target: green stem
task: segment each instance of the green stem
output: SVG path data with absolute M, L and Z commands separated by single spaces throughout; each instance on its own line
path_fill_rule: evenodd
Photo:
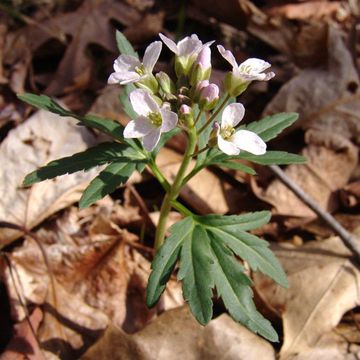
M 198 122 L 203 112 L 204 111 L 200 110 L 199 111 L 194 123 L 196 125 Z
M 224 99 L 222 103 L 220 105 L 210 117 L 206 123 L 200 128 L 197 134 L 200 135 L 207 127 L 216 117 L 219 113 L 224 107 L 227 103 L 230 98 L 230 96 L 231 95 L 227 94 Z
M 166 223 L 168 215 L 172 206 L 173 201 L 177 198 L 179 194 L 183 184 L 183 179 L 185 176 L 186 171 L 191 161 L 192 155 L 195 149 L 197 141 L 197 137 L 196 130 L 193 123 L 188 131 L 188 144 L 181 164 L 177 174 L 171 187 L 169 191 L 165 196 L 161 207 L 160 214 L 159 222 L 157 228 L 155 238 L 155 251 L 157 251 L 163 243 L 165 238 L 166 227 Z

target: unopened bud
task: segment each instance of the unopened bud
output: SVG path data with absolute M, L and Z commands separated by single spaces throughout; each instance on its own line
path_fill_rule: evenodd
M 185 104 L 182 104 L 179 110 L 179 115 L 180 121 L 181 121 L 187 125 L 189 125 L 193 124 L 193 113 L 191 107 Z
M 206 144 L 210 147 L 216 147 L 217 145 L 217 140 L 218 134 L 220 130 L 220 125 L 216 122 L 214 122 L 212 126 L 212 130 L 209 137 L 208 144 Z
M 199 53 L 193 65 L 190 77 L 190 83 L 193 87 L 194 86 L 200 81 L 209 79 L 211 74 L 211 52 L 210 47 L 206 46 L 199 52 Z
M 192 100 L 196 103 L 198 103 L 200 99 L 200 93 L 202 89 L 210 84 L 208 80 L 202 80 L 204 81 L 200 81 L 195 88 L 192 89 L 191 96 Z
M 216 105 L 219 99 L 219 89 L 217 85 L 215 84 L 210 84 L 201 88 L 200 92 L 199 101 L 199 105 L 200 109 L 207 111 L 213 109 Z
M 176 90 L 175 84 L 174 83 L 171 79 L 166 73 L 161 71 L 162 72 L 160 72 L 156 74 L 156 78 L 161 88 L 165 94 L 174 94 Z

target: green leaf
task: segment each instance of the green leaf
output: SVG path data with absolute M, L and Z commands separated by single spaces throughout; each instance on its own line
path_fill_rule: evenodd
M 253 331 L 274 342 L 278 342 L 278 336 L 276 332 L 269 321 L 262 316 L 257 310 L 253 302 L 253 294 L 250 287 L 251 282 L 244 273 L 244 269 L 240 264 L 228 250 L 221 241 L 219 241 L 214 235 L 210 233 L 212 248 L 215 260 L 214 278 L 218 296 L 222 298 L 225 306 L 233 318 L 237 321 L 243 324 Z
M 192 230 L 193 224 L 192 219 L 189 217 L 171 226 L 170 230 L 172 234 L 166 241 L 157 253 L 152 263 L 151 267 L 153 270 L 149 278 L 147 286 L 147 291 L 146 302 L 149 307 L 155 306 L 160 296 L 165 289 L 167 281 L 168 281 L 177 261 L 182 244 L 185 238 L 187 238 Z
M 176 127 L 172 130 L 165 133 L 162 133 L 161 136 L 159 143 L 157 144 L 155 148 L 152 152 L 153 156 L 156 156 L 161 149 L 166 143 L 166 142 L 174 136 L 181 132 L 181 129 Z
M 121 55 L 129 55 L 138 58 L 138 55 L 131 44 L 123 34 L 123 33 L 117 30 L 116 33 L 116 40 L 118 49 Z
M 244 129 L 254 132 L 260 136 L 264 141 L 268 141 L 274 138 L 279 134 L 286 128 L 290 126 L 297 120 L 299 115 L 296 113 L 279 113 L 274 115 L 268 116 L 256 122 L 252 122 L 244 127 L 246 128 Z
M 181 249 L 180 262 L 180 269 L 178 273 L 178 280 L 182 280 L 183 284 L 183 294 L 184 298 L 189 304 L 191 310 L 196 318 L 202 325 L 206 325 L 212 318 L 212 289 L 214 285 L 212 273 L 213 263 L 212 255 L 209 240 L 203 227 L 194 224 L 192 232 L 185 238 Z
M 170 228 L 170 235 L 160 249 L 153 263 L 147 291 L 147 302 L 151 307 L 157 302 L 175 266 L 176 260 L 180 257 L 178 279 L 182 281 L 184 298 L 188 303 L 193 314 L 201 324 L 206 324 L 212 318 L 212 291 L 215 287 L 218 296 L 222 298 L 226 307 L 233 318 L 271 341 L 278 341 L 277 335 L 270 323 L 257 311 L 252 298 L 251 282 L 245 274 L 242 264 L 235 258 L 234 254 L 247 261 L 254 270 L 259 269 L 272 277 L 282 285 L 287 285 L 286 277 L 275 257 L 268 248 L 268 243 L 247 232 L 268 222 L 270 218 L 270 212 L 264 211 L 242 215 L 224 216 L 217 215 L 197 216 L 189 216 L 174 225 Z
M 256 175 L 256 171 L 250 167 L 238 162 L 230 161 L 222 161 L 224 162 L 214 163 L 221 167 L 237 170 L 247 173 L 251 175 Z
M 136 169 L 136 163 L 132 162 L 131 163 L 129 158 L 127 162 L 122 161 L 118 162 L 114 162 L 107 166 L 98 176 L 93 179 L 83 193 L 81 198 L 79 202 L 79 207 L 84 208 L 89 206 L 115 190 L 117 186 L 125 183 Z
M 237 229 L 236 226 L 231 225 L 229 226 L 224 226 L 220 228 L 211 227 L 211 231 L 219 238 L 230 248 L 232 249 L 234 253 L 249 263 L 249 265 L 254 271 L 259 270 L 270 277 L 283 287 L 288 287 L 288 284 L 286 276 L 280 264 L 274 255 L 268 247 L 268 243 L 249 233 Z
M 281 151 L 268 151 L 263 155 L 254 155 L 244 151 L 242 151 L 239 155 L 234 158 L 247 160 L 258 164 L 267 165 L 274 165 L 301 164 L 306 162 L 306 158 L 300 155 L 285 152 Z
M 38 95 L 27 93 L 19 95 L 18 96 L 19 99 L 37 108 L 47 110 L 58 115 L 66 117 L 72 117 L 78 119 L 81 125 L 82 125 L 99 130 L 113 137 L 118 140 L 124 141 L 123 134 L 123 126 L 117 122 L 113 120 L 92 115 L 81 116 L 73 113 L 65 109 L 61 106 L 55 101 L 51 98 L 45 95 Z
M 55 160 L 27 175 L 24 180 L 23 185 L 28 186 L 37 182 L 56 177 L 61 175 L 73 173 L 77 171 L 85 170 L 85 171 L 97 166 L 116 161 L 118 161 L 122 158 L 133 161 L 139 161 L 143 162 L 145 160 L 144 156 L 127 145 L 113 142 L 114 143 L 106 142 L 108 143 L 103 143 L 79 153 L 77 153 L 71 156 Z

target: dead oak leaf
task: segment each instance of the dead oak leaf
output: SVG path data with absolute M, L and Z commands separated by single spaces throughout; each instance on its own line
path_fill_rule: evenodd
M 107 0 L 88 0 L 83 2 L 80 8 L 73 12 L 65 13 L 41 23 L 41 27 L 37 26 L 26 27 L 22 31 L 25 35 L 32 51 L 34 51 L 51 39 L 51 32 L 45 32 L 43 28 L 53 29 L 52 33 L 58 33 L 60 38 L 71 37 L 71 40 L 57 69 L 56 74 L 46 89 L 46 93 L 50 95 L 54 95 L 58 94 L 68 87 L 74 84 L 74 79 L 79 79 L 82 74 L 92 68 L 92 61 L 86 54 L 88 45 L 93 44 L 97 44 L 111 52 L 116 52 L 115 35 L 115 29 L 111 24 L 110 20 L 115 20 L 125 27 L 133 25 L 141 20 L 141 14 L 131 7 L 119 1 Z
M 301 247 L 287 246 L 276 246 L 273 250 L 281 262 L 287 274 L 289 281 L 289 289 L 280 288 L 268 279 L 256 273 L 255 278 L 255 286 L 258 293 L 269 307 L 283 319 L 284 333 L 284 342 L 280 353 L 283 359 L 292 358 L 296 353 L 313 352 L 321 345 L 325 335 L 330 333 L 338 324 L 345 312 L 349 311 L 360 304 L 359 290 L 360 282 L 360 273 L 358 268 L 354 265 L 349 257 L 349 251 L 337 236 L 321 242 L 311 242 Z
M 275 360 L 274 348 L 266 341 L 231 319 L 229 315 L 224 314 L 213 320 L 205 327 L 201 326 L 194 318 L 187 307 L 181 307 L 166 312 L 142 330 L 132 335 L 126 334 L 114 326 L 109 326 L 100 340 L 89 349 L 83 356 L 83 360 L 107 359 L 122 360 L 136 359 L 141 360 L 163 360 L 171 359 L 176 360 L 185 359 L 189 360 L 206 359 L 213 360 L 218 359 L 239 360 L 243 359 L 250 360 Z

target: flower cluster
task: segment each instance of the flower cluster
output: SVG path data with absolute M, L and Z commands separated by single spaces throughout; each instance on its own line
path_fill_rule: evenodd
M 124 85 L 132 83 L 137 88 L 130 93 L 130 102 L 138 117 L 130 121 L 124 131 L 124 138 L 140 138 L 146 150 L 151 151 L 155 148 L 160 139 L 162 133 L 168 132 L 179 126 L 185 129 L 196 125 L 198 118 L 194 121 L 193 112 L 201 113 L 213 110 L 205 124 L 199 130 L 199 134 L 208 126 L 212 126 L 213 130 L 208 146 L 217 146 L 223 152 L 229 155 L 237 155 L 244 150 L 256 155 L 260 155 L 266 153 L 266 144 L 256 133 L 246 130 L 236 130 L 237 126 L 244 116 L 245 111 L 244 106 L 240 103 L 227 104 L 230 97 L 236 97 L 243 93 L 252 81 L 256 80 L 269 81 L 275 74 L 271 72 L 263 73 L 271 66 L 266 61 L 254 58 L 249 59 L 239 65 L 231 52 L 220 45 L 217 48 L 222 57 L 232 65 L 232 71 L 225 76 L 223 84 L 225 92 L 224 97 L 226 101 L 219 103 L 220 94 L 219 87 L 215 84 L 210 82 L 211 70 L 211 47 L 213 41 L 203 44 L 196 34 L 189 36 L 176 43 L 164 35 L 160 34 L 161 41 L 156 41 L 150 44 L 145 51 L 142 62 L 137 57 L 128 55 L 121 55 L 114 61 L 114 71 L 108 79 L 108 83 Z M 175 55 L 175 68 L 176 80 L 174 81 L 164 72 L 153 74 L 154 67 L 159 58 L 162 48 L 162 41 Z M 221 123 L 215 122 L 217 116 L 222 109 Z

